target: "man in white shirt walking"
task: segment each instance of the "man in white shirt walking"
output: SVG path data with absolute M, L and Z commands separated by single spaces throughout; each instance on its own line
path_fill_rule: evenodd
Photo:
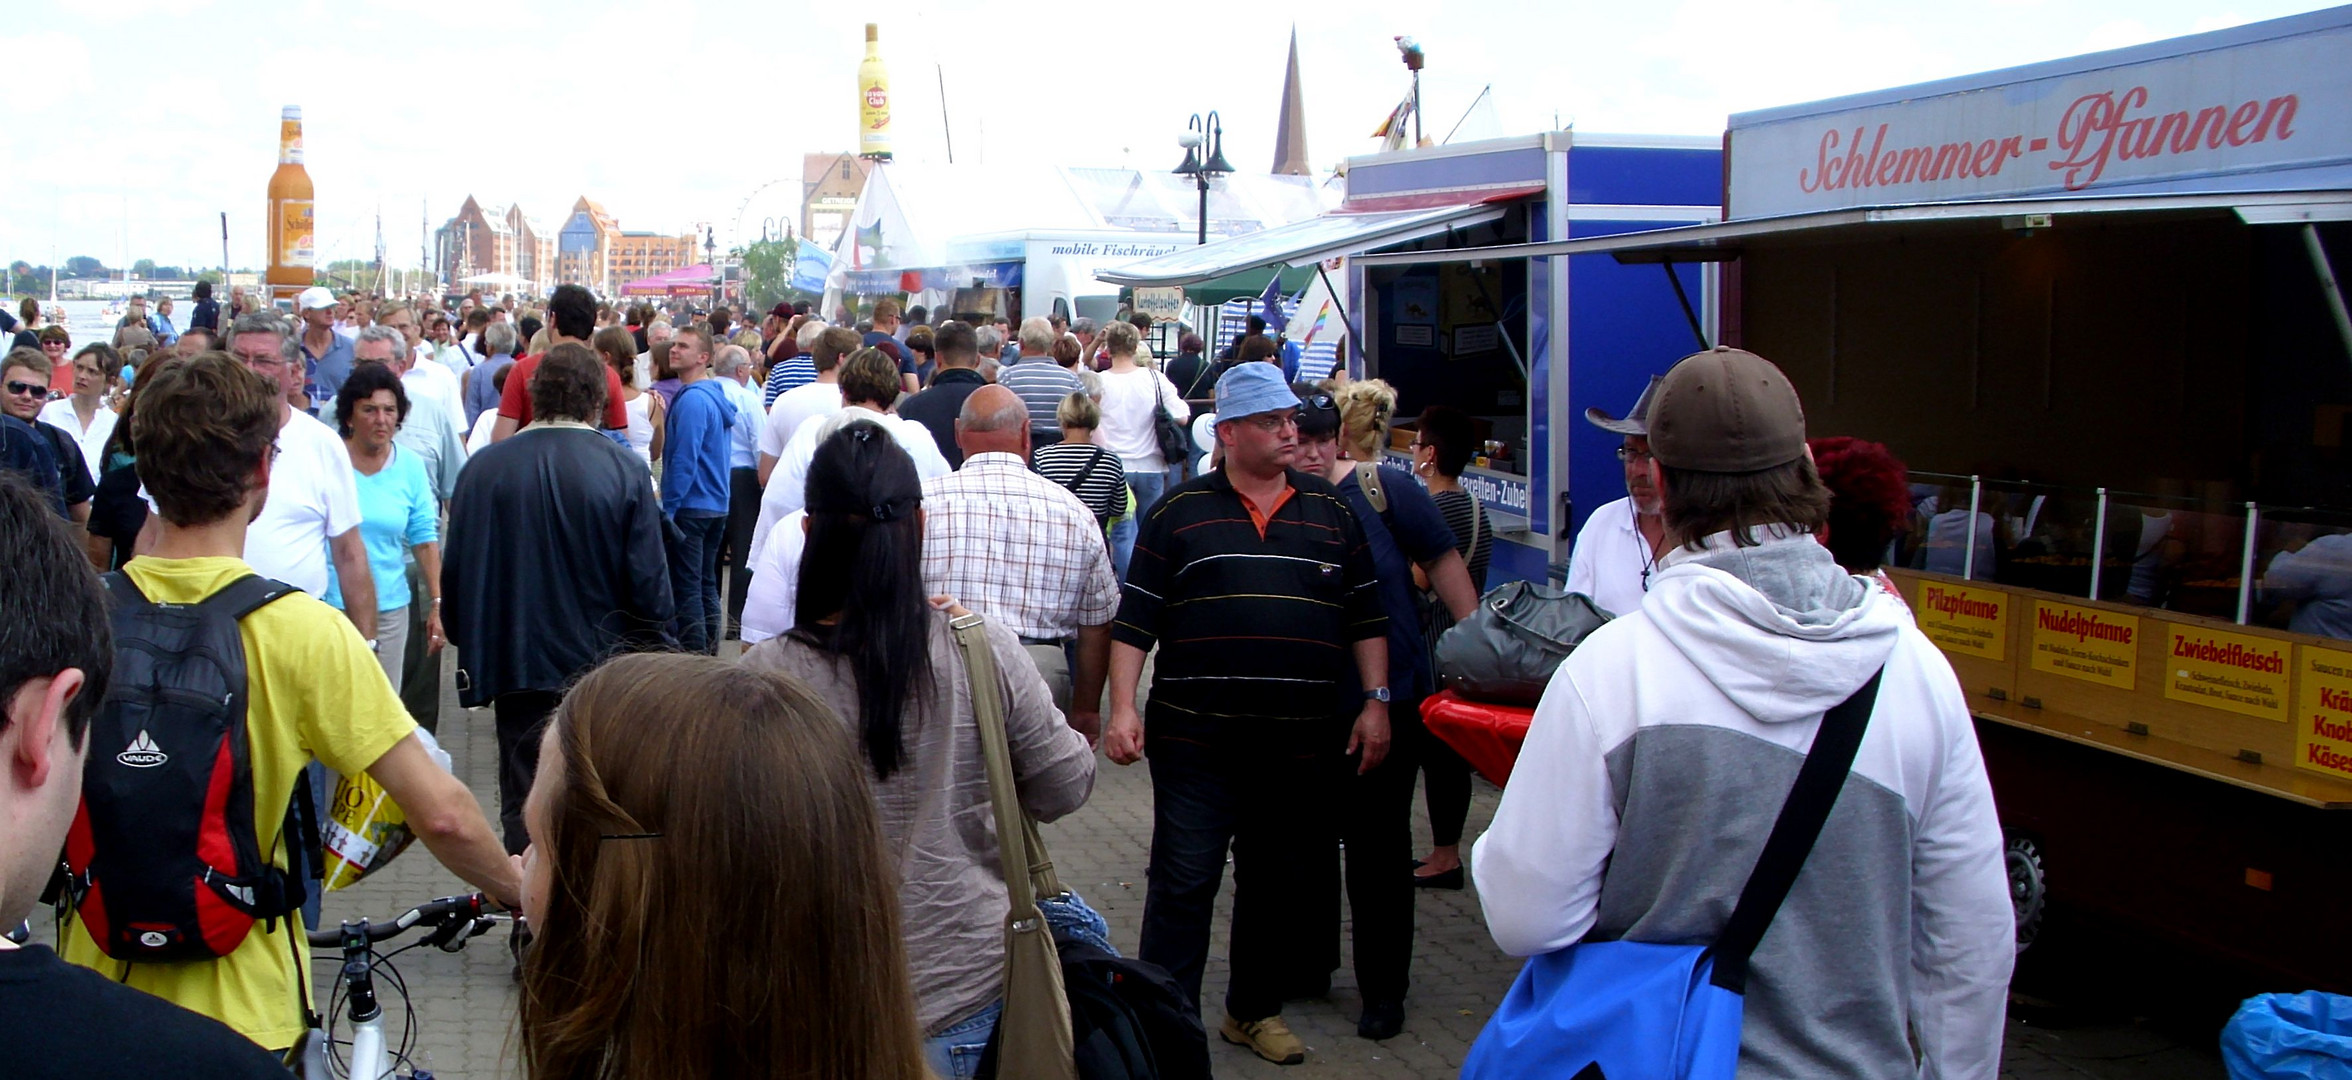
M 757 467 L 761 486 L 765 487 L 786 447 L 806 420 L 840 411 L 843 404 L 839 382 L 841 362 L 860 347 L 859 337 L 854 330 L 811 323 L 802 331 L 800 344 L 814 366 L 814 381 L 780 393 L 768 409 L 768 416 L 761 434 Z
M 910 454 L 920 478 L 929 479 L 952 471 L 925 425 L 893 415 L 889 410 L 901 392 L 897 362 L 878 348 L 865 347 L 852 354 L 841 367 L 839 384 L 845 407 L 823 421 L 803 423 L 786 446 L 765 487 L 751 548 L 755 564 L 778 520 L 805 506 L 807 474 L 818 445 L 836 429 L 858 418 L 876 422 Z
M 359 528 L 361 516 L 349 452 L 334 428 L 288 403 L 282 417 L 268 499 L 245 533 L 244 560 L 261 576 L 281 581 L 316 597 L 326 594 L 330 562 L 342 586 L 346 614 L 364 640 L 373 642 L 376 636 L 376 591 Z M 291 399 L 305 388 L 305 352 L 292 326 L 277 312 L 264 310 L 236 318 L 227 350 L 252 370 L 279 385 Z M 142 554 L 152 549 L 160 519 L 151 514 L 137 546 Z

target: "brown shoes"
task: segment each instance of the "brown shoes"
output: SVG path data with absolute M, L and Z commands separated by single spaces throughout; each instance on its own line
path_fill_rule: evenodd
M 1247 1047 L 1264 1059 L 1280 1065 L 1301 1064 L 1305 1059 L 1305 1046 L 1290 1030 L 1278 1014 L 1255 1021 L 1247 1022 L 1239 1021 L 1228 1015 L 1224 1018 L 1220 1033 L 1227 1042 Z

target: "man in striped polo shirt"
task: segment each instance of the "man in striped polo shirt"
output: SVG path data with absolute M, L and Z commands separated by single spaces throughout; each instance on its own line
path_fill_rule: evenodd
M 1389 745 L 1386 625 L 1369 548 L 1359 523 L 1330 482 L 1295 470 L 1298 399 L 1272 365 L 1243 365 L 1217 385 L 1217 426 L 1225 467 L 1171 489 L 1144 519 L 1112 635 L 1111 712 L 1104 746 L 1112 761 L 1125 765 L 1150 755 L 1156 815 L 1140 956 L 1167 969 L 1198 1001 L 1215 900 L 1229 843 L 1234 854 L 1236 887 L 1223 1037 L 1281 1065 L 1303 1062 L 1304 1047 L 1279 1016 L 1290 952 L 1284 944 L 1285 898 L 1304 891 L 1301 853 L 1335 844 L 1333 809 L 1343 803 L 1344 777 L 1378 766 Z M 1160 649 L 1149 701 L 1148 737 L 1136 693 L 1146 655 L 1156 644 Z

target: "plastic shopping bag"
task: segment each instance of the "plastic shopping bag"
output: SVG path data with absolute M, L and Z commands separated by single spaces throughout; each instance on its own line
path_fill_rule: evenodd
M 2316 991 L 2295 994 L 2262 994 L 2246 1000 L 2224 1029 L 2220 1040 L 2223 1059 L 2230 1080 L 2338 1080 L 2352 1076 L 2352 998 Z
M 390 862 L 415 840 L 404 814 L 379 784 L 364 772 L 338 778 L 320 833 L 323 851 L 324 889 L 332 891 L 347 887 Z M 416 732 L 432 759 L 446 772 L 452 769 L 451 757 L 440 747 L 432 734 L 420 728 Z

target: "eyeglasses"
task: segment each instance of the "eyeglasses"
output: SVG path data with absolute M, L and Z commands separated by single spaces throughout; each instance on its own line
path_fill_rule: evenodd
M 1297 420 L 1296 412 L 1291 410 L 1257 414 L 1248 418 L 1250 423 L 1264 431 L 1277 432 L 1287 427 L 1295 427 Z
M 1316 393 L 1308 395 L 1302 400 L 1302 404 L 1320 410 L 1331 410 L 1336 408 L 1335 399 L 1329 394 Z
M 45 384 L 20 382 L 12 380 L 5 383 L 5 389 L 10 396 L 24 397 L 37 396 L 46 397 L 50 388 Z
M 1647 461 L 1653 459 L 1653 454 L 1645 449 L 1638 449 L 1628 446 L 1621 446 L 1614 452 L 1621 462 Z

